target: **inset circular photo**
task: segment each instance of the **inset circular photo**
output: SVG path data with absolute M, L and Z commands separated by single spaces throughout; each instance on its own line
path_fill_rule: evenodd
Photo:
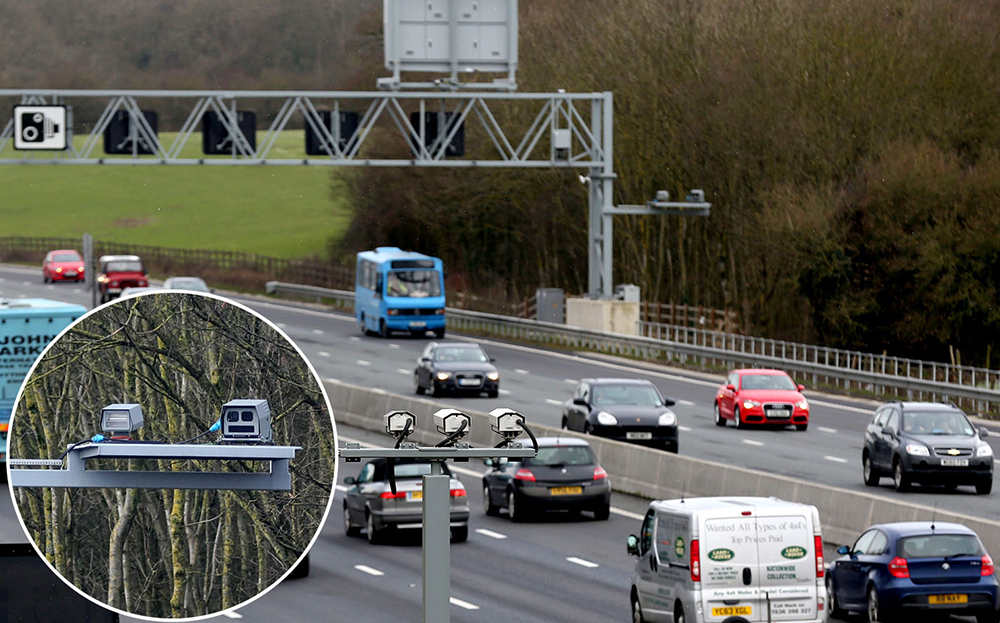
M 307 573 L 308 565 L 299 564 L 318 534 L 332 503 L 337 464 L 335 424 L 323 385 L 298 348 L 276 327 L 251 309 L 222 297 L 191 292 L 158 291 L 114 301 L 87 314 L 49 345 L 25 380 L 9 425 L 8 478 L 19 519 L 36 550 L 65 582 L 90 598 L 121 613 L 154 620 L 196 620 L 236 608 L 272 589 L 285 575 Z

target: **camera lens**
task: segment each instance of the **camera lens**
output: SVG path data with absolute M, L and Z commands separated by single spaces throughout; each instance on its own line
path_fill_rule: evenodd
M 22 129 L 22 136 L 24 140 L 29 141 L 35 141 L 38 136 L 38 129 L 33 126 L 27 126 Z
M 230 422 L 235 422 L 239 421 L 239 412 L 235 411 L 229 411 L 227 414 L 227 421 Z
M 254 417 L 254 415 L 252 411 L 243 411 L 242 414 L 242 421 L 245 422 L 249 422 L 253 421 Z
M 35 113 L 33 116 L 33 121 L 36 123 L 42 123 L 44 119 L 44 117 L 42 113 Z

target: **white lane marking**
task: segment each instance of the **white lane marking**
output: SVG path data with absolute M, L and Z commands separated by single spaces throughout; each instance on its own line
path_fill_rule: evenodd
M 511 393 L 510 390 L 503 389 L 499 389 L 498 392 L 502 395 L 508 395 Z
M 357 570 L 372 576 L 382 576 L 386 574 L 384 572 L 373 568 L 366 565 L 356 565 L 353 567 Z
M 319 351 L 318 354 L 322 357 L 329 357 L 332 355 L 328 352 L 324 351 Z
M 566 560 L 572 563 L 588 568 L 595 568 L 599 567 L 599 564 L 595 563 L 576 557 L 567 557 Z
M 691 401 L 685 400 L 676 400 L 677 404 L 687 406 L 695 406 L 695 403 Z
M 350 336 L 348 340 L 354 342 L 358 342 L 362 339 L 360 337 L 356 336 Z
M 479 606 L 473 604 L 456 598 L 451 596 L 450 603 L 461 608 L 468 610 L 478 610 Z
M 826 433 L 834 434 L 838 433 L 838 430 L 833 428 L 819 426 L 818 429 L 820 431 Z
M 742 439 L 742 443 L 754 446 L 761 447 L 765 445 L 763 442 L 755 441 L 757 440 L 746 439 Z
M 518 374 L 524 375 L 528 375 L 530 373 L 526 370 L 522 369 L 517 368 L 519 369 L 514 369 L 514 372 Z
M 841 463 L 845 464 L 849 462 L 848 459 L 840 458 L 842 457 L 830 456 L 828 455 L 823 457 L 825 459 L 832 462 Z
M 683 432 L 691 432 L 692 430 L 692 428 L 685 426 L 678 426 L 678 429 Z
M 412 371 L 407 369 L 399 368 L 397 368 L 397 372 L 401 374 L 405 374 L 407 375 L 412 373 Z
M 24 281 L 23 280 L 22 285 L 27 286 L 31 286 L 32 284 L 32 283 L 28 281 Z
M 227 612 L 223 612 L 222 615 L 223 616 L 230 619 L 242 619 L 243 617 L 242 615 L 234 611 L 229 611 Z
M 314 328 L 313 333 L 317 335 L 321 335 L 325 332 L 323 330 L 315 329 Z
M 563 404 L 563 402 L 558 400 L 552 399 L 546 399 L 546 403 L 559 406 Z
M 400 348 L 400 344 L 390 343 L 389 346 L 390 349 L 398 349 Z
M 82 289 L 78 288 L 73 288 L 73 292 L 78 294 L 82 293 Z M 0 281 L 2 281 L 1 279 Z
M 370 366 L 371 362 L 364 360 L 357 360 L 357 364 L 361 366 Z
M 610 512 L 621 516 L 635 520 L 644 520 L 644 515 L 637 513 L 614 507 L 610 507 Z
M 346 492 L 349 488 L 345 485 L 336 484 L 335 487 L 338 491 Z
M 565 379 L 564 380 L 565 383 L 575 385 L 579 384 L 579 381 L 574 379 L 567 379 L 569 378 Z
M 875 412 L 875 407 L 868 409 L 854 407 L 841 404 L 817 400 L 810 398 L 808 403 L 838 409 L 871 415 Z
M 475 530 L 475 532 L 483 535 L 488 537 L 500 540 L 508 538 L 506 535 L 489 530 L 480 528 Z

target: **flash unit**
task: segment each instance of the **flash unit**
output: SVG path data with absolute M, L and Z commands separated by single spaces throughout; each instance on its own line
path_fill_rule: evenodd
M 128 435 L 141 427 L 144 421 L 141 405 L 132 403 L 125 404 L 111 404 L 102 409 L 101 422 L 101 428 L 103 432 L 112 435 Z

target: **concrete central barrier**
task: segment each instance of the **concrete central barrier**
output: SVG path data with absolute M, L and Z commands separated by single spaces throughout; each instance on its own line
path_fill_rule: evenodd
M 772 496 L 791 501 L 815 505 L 819 509 L 825 540 L 837 544 L 850 544 L 868 527 L 877 523 L 935 519 L 939 521 L 961 523 L 976 531 L 995 560 L 1000 554 L 1000 522 L 929 507 L 760 471 L 693 458 L 532 423 L 530 413 L 525 413 L 527 420 L 536 436 L 571 436 L 586 439 L 609 474 L 615 490 L 651 499 L 666 499 L 684 496 L 708 496 L 729 495 Z M 417 417 L 417 426 L 411 440 L 424 444 L 437 443 L 442 437 L 434 428 L 432 414 L 444 405 L 423 398 L 393 394 L 381 390 L 359 387 L 328 379 L 324 381 L 337 422 L 369 430 L 384 431 L 382 415 L 393 410 L 408 410 Z M 492 432 L 485 412 L 465 410 L 472 418 L 472 431 L 465 440 L 477 447 L 496 445 L 501 439 Z M 391 446 L 392 438 L 386 435 L 386 447 Z M 521 437 L 522 442 L 530 443 L 526 436 Z

